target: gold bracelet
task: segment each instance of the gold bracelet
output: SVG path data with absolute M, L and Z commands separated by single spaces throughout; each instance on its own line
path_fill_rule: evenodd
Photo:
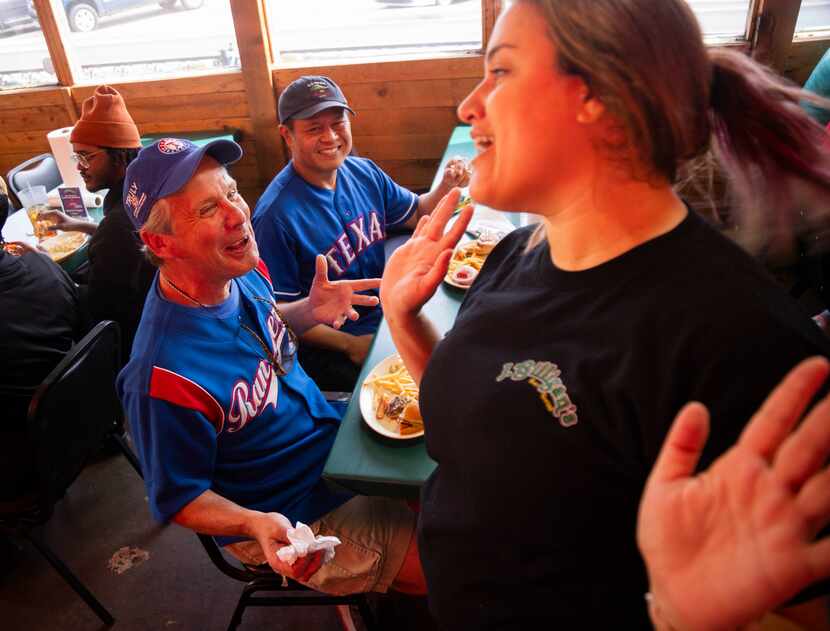
M 649 615 L 652 623 L 656 631 L 678 631 L 664 616 L 661 608 L 657 600 L 651 592 L 647 592 L 644 596 L 648 605 Z M 736 627 L 734 631 L 760 631 L 761 625 L 760 620 L 751 622 L 747 624 Z

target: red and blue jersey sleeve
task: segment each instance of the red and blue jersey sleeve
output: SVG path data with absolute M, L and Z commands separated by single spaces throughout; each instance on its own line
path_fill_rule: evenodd
M 168 522 L 183 508 L 211 487 L 214 474 L 213 465 L 216 459 L 217 435 L 224 421 L 224 412 L 217 402 L 198 385 L 174 373 L 154 366 L 151 373 L 149 391 L 142 392 L 119 380 L 120 394 L 144 476 L 151 512 L 159 522 Z

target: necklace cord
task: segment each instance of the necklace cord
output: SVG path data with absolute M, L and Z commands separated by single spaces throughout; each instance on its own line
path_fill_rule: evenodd
M 276 304 L 272 300 L 268 300 L 255 296 L 255 300 L 269 304 L 286 330 L 289 338 L 286 366 L 279 360 L 284 354 L 279 352 L 279 357 L 268 345 L 256 331 L 244 323 L 240 322 L 240 326 L 254 338 L 264 352 L 269 363 L 277 372 L 279 376 L 286 376 L 292 367 L 298 345 L 296 336 L 280 311 L 276 308 Z M 159 273 L 160 277 L 173 289 L 183 297 L 191 302 L 208 311 L 210 307 L 197 300 L 174 283 L 165 275 L 165 274 Z

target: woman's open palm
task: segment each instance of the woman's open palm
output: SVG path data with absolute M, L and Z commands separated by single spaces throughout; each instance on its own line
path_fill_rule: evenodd
M 469 206 L 462 210 L 452 227 L 445 233 L 445 228 L 458 202 L 460 190 L 455 189 L 443 198 L 430 216 L 422 217 L 410 239 L 396 250 L 386 265 L 381 284 L 381 301 L 386 312 L 409 313 L 417 312 L 432 296 L 446 273 L 453 249 L 463 234 L 471 218 L 473 209 Z
M 731 629 L 760 617 L 811 583 L 830 574 L 830 538 L 815 539 L 820 529 L 830 521 L 830 476 L 826 464 L 830 450 L 830 400 L 821 400 L 793 432 L 793 428 L 829 372 L 826 360 L 813 357 L 794 368 L 753 417 L 736 444 L 699 475 L 692 475 L 708 435 L 708 412 L 701 404 L 690 404 L 681 411 L 669 433 L 644 491 L 638 523 L 638 542 L 646 562 L 656 602 L 667 620 L 679 629 Z

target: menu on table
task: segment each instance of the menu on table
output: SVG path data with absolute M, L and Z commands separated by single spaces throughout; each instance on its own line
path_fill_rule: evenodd
M 58 192 L 64 213 L 73 218 L 80 219 L 88 219 L 89 217 L 87 213 L 82 194 L 80 188 L 76 187 L 59 187 Z

